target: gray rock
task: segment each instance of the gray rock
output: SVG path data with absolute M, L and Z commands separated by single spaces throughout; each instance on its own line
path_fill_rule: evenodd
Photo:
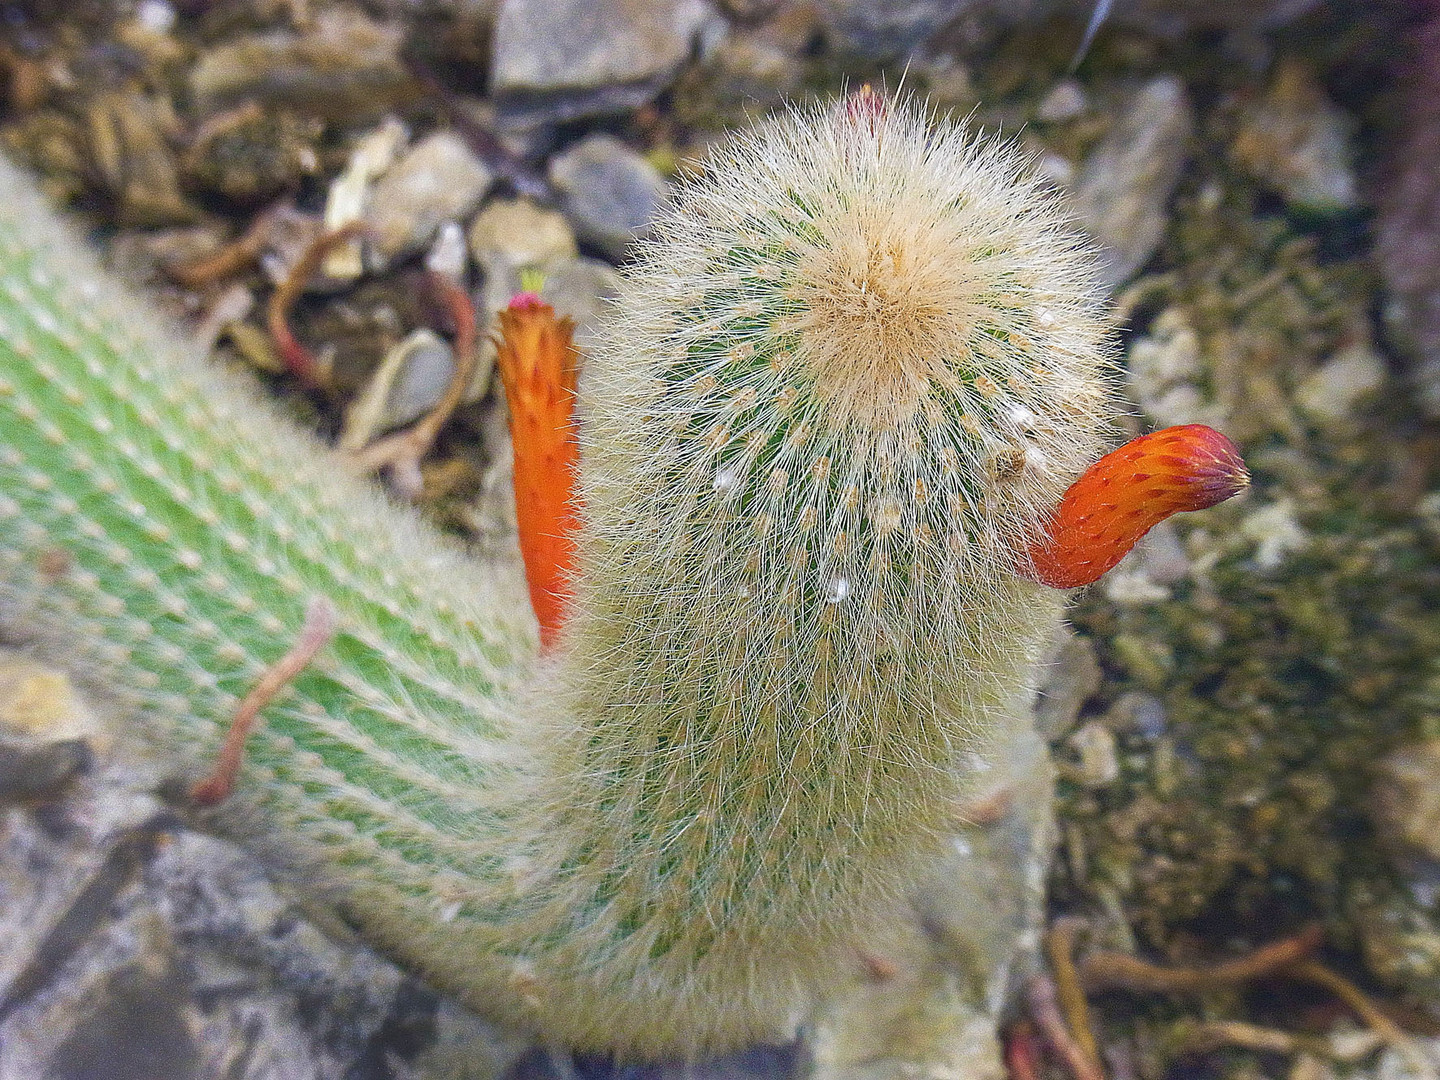
M 1102 244 L 1104 281 L 1112 287 L 1129 278 L 1152 256 L 1162 237 L 1167 219 L 1167 206 L 1185 162 L 1194 125 L 1192 111 L 1179 79 L 1164 75 L 1147 83 L 1124 109 L 1109 132 L 1083 164 L 1074 189 L 1074 207 L 1082 223 Z
M 1440 740 L 1430 740 L 1403 747 L 1393 752 L 1379 764 L 1371 794 L 1371 814 L 1381 843 L 1389 850 L 1406 859 L 1424 859 L 1440 863 Z
M 1387 372 L 1384 360 L 1369 341 L 1362 341 L 1341 349 L 1305 378 L 1296 389 L 1296 402 L 1305 412 L 1318 421 L 1332 423 L 1344 421 L 1360 403 L 1376 394 L 1386 382 Z
M 1305 548 L 1310 543 L 1310 537 L 1297 518 L 1295 500 L 1286 496 L 1253 509 L 1241 521 L 1238 532 L 1255 543 L 1255 564 L 1261 571 L 1270 572 L 1280 567 L 1290 555 Z
M 838 49 L 876 60 L 909 55 L 945 28 L 957 27 L 961 33 L 953 36 L 960 45 L 973 48 L 993 39 L 997 32 L 1021 24 L 1034 24 L 1062 13 L 1083 27 L 1096 10 L 1098 0 L 818 0 L 818 5 Z M 1175 36 L 1200 28 L 1266 30 L 1282 24 L 1318 5 L 1319 0 L 1115 0 L 1104 17 L 1109 22 L 1142 28 L 1152 33 Z
M 1088 98 L 1078 81 L 1067 78 L 1056 83 L 1040 102 L 1036 110 L 1036 119 L 1046 122 L 1061 122 L 1073 119 L 1083 114 L 1089 106 Z
M 248 99 L 354 122 L 357 116 L 378 116 L 415 95 L 418 91 L 399 56 L 404 34 L 400 25 L 374 22 L 348 6 L 321 9 L 304 32 L 270 31 L 238 37 L 203 54 L 190 72 L 190 91 L 201 114 L 217 111 Z
M 428 329 L 421 328 L 414 331 L 393 347 L 347 409 L 338 448 L 344 451 L 358 451 L 382 433 L 404 425 L 422 416 L 438 403 L 449 384 L 455 369 L 453 352 L 449 345 Z M 488 374 L 486 370 L 484 386 L 488 386 Z M 483 388 L 474 397 L 483 396 Z
M 1149 692 L 1130 690 L 1121 694 L 1106 712 L 1104 720 L 1107 727 L 1114 732 L 1140 735 L 1148 739 L 1158 739 L 1167 733 L 1168 723 L 1163 701 Z
M 469 249 L 476 262 L 488 276 L 514 268 L 544 270 L 560 262 L 575 258 L 579 252 L 573 232 L 562 214 L 542 208 L 529 199 L 494 200 L 472 221 L 468 234 Z
M 1035 710 L 1036 726 L 1041 735 L 1050 741 L 1065 735 L 1074 724 L 1084 703 L 1100 689 L 1102 674 L 1093 644 L 1089 638 L 1078 635 L 1067 625 L 1062 625 L 1042 666 L 1044 680 L 1038 689 Z
M 587 114 L 628 110 L 647 102 L 668 83 L 694 49 L 698 38 L 723 26 L 723 21 L 704 0 L 504 0 L 498 15 L 493 40 L 492 90 L 507 119 L 521 124 L 568 119 Z
M 8 738 L 28 739 L 34 746 L 81 729 L 96 758 L 53 802 L 18 804 L 0 800 L 0 1080 L 188 1080 L 198 1076 L 253 1080 L 284 1080 L 367 1075 L 419 1078 L 438 1062 L 464 1060 L 468 1077 L 496 1077 L 525 1049 L 348 937 L 331 938 L 269 880 L 255 856 L 234 844 L 192 831 L 146 790 L 156 781 L 153 765 L 108 750 L 104 730 L 118 719 L 107 709 L 90 711 L 63 674 L 0 650 L 0 722 Z M 17 727 L 14 704 L 19 699 L 28 714 Z
M 581 240 L 593 243 L 608 255 L 619 258 L 652 218 L 665 191 L 665 182 L 657 170 L 617 138 L 600 134 L 590 136 L 551 160 L 549 172 L 551 181 L 564 200 L 565 211 Z
M 819 0 L 819 8 L 836 46 L 842 51 L 873 59 L 885 59 L 908 55 L 950 23 L 966 20 L 973 24 L 967 36 L 973 39 L 985 38 L 1001 27 L 1043 18 L 1055 10 L 1057 0 Z
M 1118 778 L 1120 769 L 1115 737 L 1106 725 L 1097 721 L 1091 721 L 1079 728 L 1067 741 L 1067 746 L 1075 754 L 1076 764 L 1062 767 L 1063 773 L 1087 788 L 1097 789 L 1105 787 Z
M 427 245 L 443 223 L 465 218 L 478 206 L 494 180 L 493 172 L 454 132 L 438 131 L 414 145 L 399 162 L 379 179 L 370 197 L 365 219 L 376 257 L 383 264 L 415 252 Z
M 1266 30 L 1281 26 L 1318 6 L 1321 0 L 1183 0 L 1116 0 L 1111 16 L 1115 21 L 1167 36 L 1177 36 L 1197 29 Z M 1093 0 L 1067 0 L 1071 7 L 1086 10 L 1093 5 Z
M 1311 72 L 1297 62 L 1282 63 L 1264 96 L 1246 106 L 1231 150 L 1238 162 L 1263 183 L 1277 190 L 1291 206 L 1317 214 L 1354 209 L 1359 203 L 1350 142 L 1357 122 L 1330 101 Z

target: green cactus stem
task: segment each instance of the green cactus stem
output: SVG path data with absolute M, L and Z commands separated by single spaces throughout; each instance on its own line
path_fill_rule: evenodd
M 343 885 L 348 909 L 373 938 L 483 1009 L 573 1046 L 635 1056 L 690 1057 L 784 1036 L 861 963 L 855 946 L 894 921 L 996 741 L 1006 737 L 1063 599 L 1015 572 L 1067 485 L 1101 450 L 1108 396 L 1107 333 L 1084 247 L 1011 150 L 864 94 L 776 119 L 724 149 L 680 193 L 637 256 L 605 340 L 588 358 L 581 387 L 581 519 L 572 606 L 552 656 L 539 661 L 516 566 L 476 567 L 338 468 L 322 449 L 278 420 L 246 389 L 203 367 L 132 298 L 114 291 L 8 167 L 0 182 L 0 597 L 138 697 L 160 742 L 192 762 L 213 751 L 240 696 L 297 631 L 308 597 L 326 597 L 339 614 L 336 639 L 263 717 L 240 786 L 279 834 Z M 70 571 L 48 578 L 40 568 L 53 548 L 69 557 Z

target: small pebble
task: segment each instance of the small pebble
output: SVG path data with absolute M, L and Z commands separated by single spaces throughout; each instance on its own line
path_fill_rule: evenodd
M 495 199 L 472 220 L 468 235 L 470 252 L 477 263 L 489 274 L 505 267 L 533 268 L 540 269 L 578 256 L 578 248 L 574 235 L 563 214 L 542 208 L 529 199 Z
M 591 135 L 550 161 L 550 180 L 564 200 L 565 211 L 581 240 L 591 243 L 613 258 L 621 258 L 632 240 L 639 235 L 653 217 L 665 188 L 664 180 L 653 166 L 619 140 L 606 134 Z
M 1041 101 L 1036 110 L 1036 118 L 1041 121 L 1055 123 L 1073 119 L 1081 115 L 1088 106 L 1088 100 L 1080 84 L 1072 79 L 1064 79 L 1055 85 Z
M 1246 109 L 1231 150 L 1238 162 L 1259 180 L 1278 190 L 1292 206 L 1318 214 L 1354 209 L 1359 201 L 1350 143 L 1357 123 L 1329 100 L 1309 69 L 1294 61 L 1283 62 L 1265 95 Z
M 1290 554 L 1303 548 L 1309 541 L 1309 537 L 1297 520 L 1294 501 L 1286 497 L 1252 511 L 1240 524 L 1241 534 L 1256 542 L 1255 562 L 1261 570 L 1270 571 L 1279 567 Z
M 429 271 L 457 281 L 462 279 L 468 263 L 465 233 L 455 221 L 442 224 L 424 260 L 424 266 Z
M 1367 341 L 1343 348 L 1303 380 L 1296 391 L 1296 401 L 1303 410 L 1316 420 L 1333 422 L 1345 420 L 1361 402 L 1377 393 L 1385 383 L 1387 372 L 1384 360 Z
M 464 219 L 478 206 L 494 180 L 493 172 L 469 147 L 461 137 L 448 131 L 437 131 L 418 143 L 376 183 L 365 218 L 376 256 L 383 265 L 416 251 L 429 243 L 443 222 Z
M 1380 761 L 1371 795 L 1371 816 L 1376 826 L 1377 836 L 1386 848 L 1401 855 L 1440 861 L 1440 740 L 1430 740 L 1401 747 Z
M 391 168 L 408 139 L 408 132 L 398 120 L 388 118 L 379 127 L 365 135 L 351 151 L 344 171 L 333 181 L 327 194 L 324 221 L 326 231 L 333 231 L 362 220 L 374 180 Z M 336 281 L 354 281 L 364 273 L 361 240 L 355 238 L 329 251 L 322 265 L 325 276 Z
M 493 38 L 491 83 L 494 96 L 511 119 L 528 124 L 561 121 L 589 114 L 633 109 L 651 100 L 679 70 L 709 26 L 723 33 L 723 21 L 706 0 L 536 0 L 507 0 L 500 7 Z
M 414 96 L 417 90 L 399 54 L 404 36 L 400 26 L 371 20 L 349 5 L 319 9 L 303 32 L 267 31 L 234 37 L 202 54 L 190 72 L 190 91 L 199 114 L 207 115 L 249 100 L 301 110 L 311 114 L 354 122 L 359 117 L 381 115 Z
M 72 779 L 90 769 L 94 754 L 87 742 L 75 738 L 36 746 L 0 738 L 0 800 L 30 800 L 52 798 Z
M 428 329 L 420 328 L 411 333 L 389 351 L 369 381 L 348 408 L 338 446 L 345 451 L 358 451 L 379 435 L 417 419 L 431 409 L 441 398 L 454 372 L 453 353 L 449 345 Z
M 1147 83 L 1124 108 L 1108 134 L 1084 162 L 1074 187 L 1074 205 L 1081 222 L 1102 243 L 1103 278 L 1111 287 L 1129 278 L 1146 263 L 1157 248 L 1166 228 L 1168 204 L 1189 153 L 1189 142 L 1195 126 L 1192 110 L 1179 78 L 1164 75 Z
M 1067 741 L 1067 745 L 1078 754 L 1079 762 L 1074 778 L 1088 788 L 1098 788 L 1106 786 L 1118 778 L 1120 770 L 1114 735 L 1105 725 L 1097 721 L 1091 721 L 1079 728 Z

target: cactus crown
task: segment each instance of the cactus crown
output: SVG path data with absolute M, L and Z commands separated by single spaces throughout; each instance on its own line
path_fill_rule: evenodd
M 739 607 L 753 595 L 805 597 L 871 611 L 880 597 L 953 594 L 958 609 L 971 606 L 962 593 L 1007 575 L 1074 478 L 1099 452 L 1109 369 L 1099 291 L 1090 280 L 1086 247 L 1065 225 L 1054 198 L 1004 143 L 978 141 L 951 124 L 932 125 L 918 107 L 892 105 L 861 95 L 834 106 L 789 114 L 733 142 L 681 191 L 629 278 L 608 346 L 590 367 L 585 439 L 587 503 L 596 527 L 604 529 L 609 484 L 626 476 L 625 520 L 671 532 L 665 550 L 693 552 L 697 569 Z M 944 627 L 972 640 L 974 627 Z

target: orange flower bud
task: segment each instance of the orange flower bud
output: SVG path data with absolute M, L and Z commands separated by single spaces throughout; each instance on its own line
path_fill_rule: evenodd
M 562 625 L 574 560 L 574 539 L 577 523 L 573 494 L 578 448 L 573 420 L 578 354 L 572 340 L 574 325 L 570 318 L 557 318 L 553 308 L 531 292 L 517 294 L 499 315 L 500 335 L 496 342 L 498 366 L 507 397 L 514 454 L 514 483 L 520 544 L 532 606 L 540 626 L 542 646 L 549 648 Z
M 1205 425 L 1193 424 L 1167 428 L 1132 440 L 1091 465 L 1066 491 L 1053 517 L 1049 537 L 1029 550 L 1029 565 L 1021 569 L 1025 576 L 1058 589 L 1090 584 L 1118 563 L 1154 525 L 1178 512 L 1208 508 L 1234 496 L 1248 486 L 1250 477 L 1235 445 L 1225 435 Z

